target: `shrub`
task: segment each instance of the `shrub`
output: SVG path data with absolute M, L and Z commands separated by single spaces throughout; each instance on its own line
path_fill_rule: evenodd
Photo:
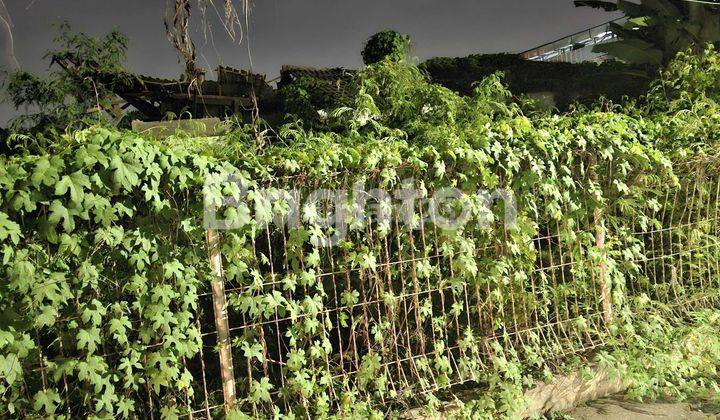
M 326 80 L 305 76 L 298 79 L 280 89 L 280 95 L 285 113 L 293 115 L 309 125 L 317 124 L 326 118 L 328 114 L 337 108 L 346 105 L 350 102 L 351 92 L 346 82 L 339 80 Z
M 130 83 L 130 75 L 122 68 L 126 58 L 128 39 L 117 30 L 112 31 L 101 38 L 92 37 L 84 33 L 73 33 L 68 24 L 62 24 L 55 42 L 55 48 L 46 55 L 51 58 L 51 72 L 44 77 L 20 70 L 10 75 L 7 82 L 8 99 L 16 109 L 26 112 L 12 121 L 13 131 L 23 131 L 35 133 L 55 130 L 62 131 L 71 124 L 74 129 L 104 121 L 106 115 L 102 113 L 111 110 L 111 102 L 115 95 L 112 90 L 113 85 Z
M 387 58 L 392 61 L 399 61 L 404 59 L 410 47 L 410 37 L 393 30 L 386 30 L 373 35 L 366 43 L 362 53 L 363 60 L 366 65 L 374 64 Z

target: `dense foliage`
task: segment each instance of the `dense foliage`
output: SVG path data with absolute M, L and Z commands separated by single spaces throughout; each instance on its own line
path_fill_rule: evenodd
M 177 410 L 172 396 L 191 392 L 191 377 L 183 362 L 199 351 L 200 340 L 196 326 L 197 290 L 208 279 L 203 247 L 201 223 L 192 216 L 201 210 L 189 194 L 210 168 L 207 160 L 181 153 L 167 154 L 157 146 L 131 135 L 97 129 L 57 138 L 42 154 L 3 159 L 0 172 L 3 188 L 0 236 L 3 242 L 2 328 L 2 416 L 52 415 L 129 416 L 143 400 L 154 401 L 164 414 Z
M 636 98 L 646 93 L 650 81 L 654 73 L 649 68 L 636 66 L 632 67 L 616 61 L 607 61 L 599 64 L 590 62 L 577 64 L 561 62 L 543 62 L 529 61 L 512 54 L 493 54 L 489 55 L 471 55 L 467 57 L 453 58 L 440 57 L 427 60 L 420 65 L 421 69 L 427 72 L 431 80 L 462 94 L 472 94 L 474 84 L 498 71 L 505 73 L 504 81 L 515 95 L 544 92 L 554 93 L 557 106 L 561 109 L 566 109 L 571 105 L 577 103 L 591 104 L 603 97 L 618 103 L 625 97 Z
M 352 82 L 348 83 L 343 80 L 327 80 L 304 76 L 283 87 L 279 91 L 284 112 L 300 120 L 309 125 L 320 125 L 323 121 L 323 113 L 327 114 L 337 108 L 351 104 L 355 89 Z
M 662 226 L 661 214 L 670 214 L 673 204 L 662 197 L 695 181 L 700 170 L 709 177 L 717 176 L 717 84 L 720 68 L 715 51 L 682 57 L 672 64 L 647 101 L 623 108 L 604 104 L 560 115 L 538 112 L 513 98 L 498 76 L 487 77 L 466 97 L 428 81 L 422 71 L 410 64 L 384 60 L 361 70 L 354 102 L 327 115 L 333 130 L 311 129 L 299 124 L 284 125 L 271 145 L 259 152 L 243 131 L 216 138 L 156 140 L 98 126 L 45 140 L 27 136 L 25 153 L 0 159 L 0 243 L 2 250 L 0 301 L 0 416 L 126 417 L 154 412 L 169 417 L 198 409 L 208 387 L 214 411 L 219 412 L 216 373 L 206 378 L 197 354 L 204 349 L 206 361 L 215 359 L 213 337 L 200 334 L 214 328 L 205 301 L 211 275 L 203 242 L 203 191 L 211 203 L 239 192 L 226 177 L 241 179 L 250 191 L 237 208 L 223 208 L 225 216 L 238 222 L 237 228 L 222 235 L 231 320 L 242 325 L 233 339 L 239 401 L 235 414 L 307 417 L 380 415 L 420 400 L 434 407 L 435 393 L 418 393 L 418 388 L 446 389 L 450 384 L 472 382 L 489 389 L 472 409 L 476 415 L 513 416 L 523 409 L 522 392 L 540 374 L 549 377 L 555 366 L 551 356 L 579 351 L 571 343 L 548 341 L 529 331 L 527 345 L 514 347 L 508 336 L 538 318 L 549 324 L 561 320 L 579 341 L 597 333 L 613 344 L 601 355 L 630 363 L 638 395 L 655 395 L 674 382 L 713 387 L 719 379 L 710 366 L 720 354 L 716 347 L 701 349 L 708 361 L 674 361 L 675 372 L 661 372 L 668 383 L 648 383 L 634 358 L 638 343 L 673 343 L 682 333 L 701 338 L 717 325 L 717 316 L 702 312 L 700 326 L 671 328 L 687 318 L 651 305 L 679 282 L 689 285 L 683 296 L 714 293 L 682 277 L 653 288 L 644 265 L 652 251 L 632 236 L 635 229 Z M 477 219 L 460 230 L 419 232 L 368 223 L 353 223 L 348 239 L 330 250 L 319 245 L 334 232 L 321 224 L 317 207 L 303 207 L 300 225 L 288 229 L 259 222 L 289 218 L 289 201 L 278 191 L 275 203 L 265 200 L 260 189 L 286 186 L 336 188 L 362 183 L 369 187 L 393 188 L 411 178 L 427 194 L 452 185 L 466 191 L 505 188 L 515 192 L 519 210 L 517 227 L 504 230 L 501 207 L 471 206 Z M 557 250 L 534 245 L 533 238 L 544 235 L 561 239 L 574 265 L 563 284 L 535 269 L 557 257 Z M 595 277 L 602 261 L 619 315 L 610 332 L 598 327 Z M 393 332 L 402 324 L 414 331 L 402 345 L 415 362 L 410 380 L 393 370 Z M 679 262 L 698 278 L 708 274 L 720 256 L 717 246 L 692 255 L 696 263 Z M 354 374 L 338 352 L 347 337 L 358 337 L 355 350 L 345 354 L 357 364 Z M 375 311 L 357 304 L 371 284 L 377 288 L 374 304 L 385 308 Z M 595 237 L 598 227 L 607 231 L 607 249 L 599 250 Z M 713 226 L 701 225 L 695 235 L 714 241 Z M 441 293 L 416 300 L 418 284 Z M 341 281 L 320 273 L 353 271 Z M 411 268 L 419 276 L 412 281 L 401 276 Z M 207 179 L 217 179 L 213 187 L 202 188 Z M 592 218 L 603 211 L 603 225 Z M 654 363 L 669 360 L 658 352 Z M 612 342 L 618 334 L 632 340 Z

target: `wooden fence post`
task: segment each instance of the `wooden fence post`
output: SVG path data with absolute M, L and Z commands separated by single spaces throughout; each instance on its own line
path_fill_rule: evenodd
M 229 337 L 229 328 L 227 310 L 227 302 L 224 284 L 224 274 L 222 262 L 222 257 L 220 249 L 220 237 L 218 231 L 211 229 L 206 229 L 206 240 L 208 248 L 210 265 L 213 273 L 212 290 L 214 314 L 219 352 L 221 377 L 222 383 L 225 411 L 226 415 L 235 405 L 236 401 L 236 392 L 231 345 Z
M 613 306 L 611 284 L 608 283 L 605 242 L 606 238 L 606 232 L 602 208 L 596 207 L 593 213 L 593 220 L 595 227 L 595 244 L 597 249 L 600 254 L 600 260 L 598 266 L 598 277 L 597 281 L 600 288 L 600 298 L 602 306 L 602 314 L 605 325 L 609 327 L 613 320 Z M 591 151 L 588 162 L 588 172 L 590 180 L 594 183 L 599 185 L 597 171 L 597 156 Z
M 608 282 L 606 258 L 605 240 L 606 232 L 601 209 L 597 208 L 594 212 L 594 219 L 596 235 L 596 246 L 601 255 L 600 256 L 598 282 L 600 286 L 600 290 L 604 323 L 608 326 L 612 323 L 613 317 L 613 307 L 611 286 Z

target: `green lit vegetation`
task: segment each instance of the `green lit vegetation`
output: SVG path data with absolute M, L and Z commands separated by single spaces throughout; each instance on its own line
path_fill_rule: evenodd
M 273 129 L 262 146 L 255 140 L 259 127 L 233 126 L 222 136 L 198 138 L 180 135 L 161 140 L 117 128 L 105 118 L 88 119 L 87 107 L 110 108 L 83 80 L 54 75 L 46 80 L 19 73 L 9 90 L 18 105 L 33 104 L 40 109 L 7 142 L 11 152 L 0 157 L 0 417 L 130 417 L 223 414 L 210 293 L 212 278 L 203 225 L 203 200 L 220 203 L 225 196 L 239 195 L 233 183 L 221 181 L 208 189 L 207 179 L 241 179 L 250 192 L 222 214 L 238 222 L 236 228 L 221 234 L 238 401 L 230 417 L 344 418 L 397 415 L 417 405 L 438 410 L 457 385 L 480 388 L 479 398 L 461 404 L 461 416 L 515 417 L 525 409 L 523 390 L 566 369 L 594 363 L 621 376 L 637 398 L 718 396 L 720 349 L 718 326 L 720 235 L 717 228 L 720 161 L 720 58 L 714 48 L 679 54 L 639 99 L 613 102 L 603 99 L 561 112 L 543 109 L 505 85 L 530 81 L 492 74 L 458 92 L 430 81 L 428 75 L 456 66 L 486 67 L 474 57 L 451 63 L 437 59 L 419 68 L 403 60 L 409 39 L 387 32 L 369 42 L 363 56 L 369 64 L 355 75 L 352 93 L 339 104 L 322 103 L 327 115 L 303 114 L 313 103 L 314 82 L 304 80 L 285 91 L 298 119 Z M 393 189 L 409 179 L 428 194 L 450 186 L 467 191 L 507 189 L 517 196 L 518 224 L 510 229 L 501 223 L 505 208 L 471 205 L 475 219 L 460 230 L 413 230 L 368 222 L 351 224 L 349 237 L 331 250 L 318 245 L 334 232 L 321 225 L 318 208 L 303 207 L 300 224 L 287 230 L 279 223 L 261 224 L 291 216 L 287 197 L 269 203 L 260 193 L 262 188 L 346 188 L 359 182 L 371 188 Z M 90 70 L 117 74 L 125 39 L 114 33 L 102 41 L 73 36 L 70 47 L 92 61 Z M 464 198 L 474 204 L 478 197 L 469 192 Z M 604 72 L 611 63 L 588 70 Z

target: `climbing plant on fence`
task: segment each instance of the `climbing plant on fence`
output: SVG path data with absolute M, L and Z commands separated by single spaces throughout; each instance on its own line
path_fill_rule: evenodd
M 335 131 L 312 131 L 298 123 L 283 127 L 273 145 L 258 153 L 241 131 L 222 138 L 157 140 L 98 127 L 61 136 L 48 146 L 25 138 L 27 152 L 0 159 L 0 234 L 3 282 L 0 288 L 0 410 L 3 416 L 220 416 L 226 411 L 233 415 L 313 417 L 380 414 L 422 401 L 432 407 L 439 395 L 453 385 L 478 384 L 489 389 L 477 409 L 510 416 L 523 412 L 522 390 L 574 355 L 609 344 L 619 346 L 635 316 L 656 306 L 696 302 L 713 308 L 718 274 L 718 160 L 711 129 L 717 122 L 711 88 L 700 101 L 688 101 L 673 74 L 719 73 L 712 50 L 701 58 L 685 57 L 673 66 L 657 95 L 635 108 L 600 106 L 561 115 L 537 114 L 514 102 L 498 77 L 488 78 L 467 98 L 428 82 L 414 66 L 384 61 L 362 70 L 355 105 L 333 112 Z M 230 341 L 218 340 L 210 285 L 214 279 L 207 252 L 204 221 L 209 206 L 234 229 L 219 232 Z M 230 345 L 235 399 L 224 399 L 218 351 Z M 469 208 L 467 224 L 450 230 L 432 216 L 455 215 L 460 208 Z M 510 191 L 515 200 L 487 201 L 484 192 Z M 345 226 L 328 226 L 327 218 L 341 212 L 350 215 Z M 461 194 L 441 204 L 435 197 L 450 186 Z M 370 202 L 374 217 L 359 217 L 358 202 Z M 686 124 L 689 133 L 675 146 L 670 140 Z M 511 202 L 517 212 L 513 223 L 505 223 Z M 343 193 L 340 197 L 310 194 L 318 190 Z M 389 191 L 389 197 L 366 194 L 373 190 Z M 417 192 L 413 207 L 402 201 Z
M 126 416 L 151 410 L 167 415 L 183 410 L 196 389 L 187 362 L 200 351 L 201 341 L 197 326 L 198 292 L 209 279 L 201 219 L 202 209 L 196 198 L 202 181 L 211 168 L 210 160 L 201 156 L 165 150 L 134 135 L 98 128 L 59 138 L 45 153 L 3 159 L 0 175 L 3 191 L 0 236 L 3 242 L 2 329 L 2 416 L 50 415 L 83 416 Z

